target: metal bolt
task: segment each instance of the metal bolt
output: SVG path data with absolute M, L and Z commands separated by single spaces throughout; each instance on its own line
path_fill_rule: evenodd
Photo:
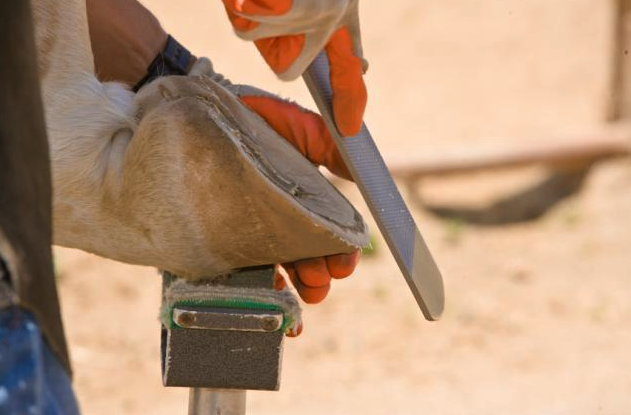
M 278 330 L 280 327 L 280 323 L 275 317 L 269 316 L 270 317 L 265 317 L 261 319 L 260 323 L 261 329 L 268 332 L 272 332 Z
M 195 324 L 196 320 L 195 314 L 186 312 L 178 315 L 177 320 L 177 324 L 183 327 L 186 327 Z

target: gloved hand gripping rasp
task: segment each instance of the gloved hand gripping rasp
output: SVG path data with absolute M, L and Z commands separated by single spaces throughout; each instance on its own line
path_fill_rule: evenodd
M 335 92 L 332 102 L 333 113 L 339 130 L 345 135 L 353 135 L 359 131 L 367 99 L 367 95 L 362 76 L 367 68 L 367 63 L 363 58 L 358 15 L 358 0 L 222 0 L 225 6 L 236 33 L 242 39 L 253 40 L 259 51 L 273 71 L 283 80 L 289 81 L 299 77 L 323 48 L 328 56 L 331 64 L 330 81 Z
M 376 146 L 362 120 L 367 97 L 362 75 L 367 67 L 361 47 L 358 12 L 358 0 L 222 0 L 237 34 L 244 39 L 253 40 L 266 61 L 282 80 L 293 80 L 304 71 L 304 78 L 346 164 L 363 195 L 414 295 L 426 318 L 430 320 L 437 320 L 443 311 L 444 299 L 442 277 Z

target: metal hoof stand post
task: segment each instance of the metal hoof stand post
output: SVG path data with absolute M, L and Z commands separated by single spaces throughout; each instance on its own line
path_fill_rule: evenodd
M 163 385 L 168 386 L 190 387 L 188 415 L 245 415 L 246 399 L 246 390 L 278 390 L 280 383 L 281 360 L 284 335 L 282 330 L 283 316 L 282 311 L 240 308 L 208 307 L 192 305 L 180 305 L 173 308 L 172 316 L 173 324 L 171 328 L 163 326 L 161 348 Z M 259 288 L 274 288 L 274 266 L 245 270 L 224 276 L 217 284 L 232 287 Z M 163 289 L 167 288 L 176 277 L 165 272 L 163 279 Z

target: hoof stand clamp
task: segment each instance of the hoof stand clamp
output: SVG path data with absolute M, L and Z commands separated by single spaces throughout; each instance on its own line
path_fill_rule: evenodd
M 275 294 L 273 290 L 274 284 L 274 266 L 268 266 L 239 271 L 208 282 L 188 283 L 167 272 L 163 272 L 163 299 L 161 345 L 162 377 L 164 386 L 191 387 L 189 402 L 189 415 L 206 414 L 238 415 L 245 414 L 245 390 L 279 390 L 284 333 L 287 328 L 299 314 L 299 309 L 294 297 L 288 292 Z M 256 295 L 262 292 L 285 298 L 268 299 L 265 295 Z

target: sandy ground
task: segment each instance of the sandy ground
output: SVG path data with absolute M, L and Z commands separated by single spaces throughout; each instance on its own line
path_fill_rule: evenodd
M 415 206 L 414 214 L 445 275 L 448 304 L 443 320 L 435 324 L 424 321 L 381 240 L 375 256 L 365 258 L 352 278 L 335 284 L 329 298 L 322 305 L 305 307 L 306 330 L 299 339 L 286 341 L 281 391 L 249 393 L 248 410 L 251 414 L 554 414 L 631 414 L 631 236 L 631 166 L 625 160 L 603 164 L 590 175 L 584 190 L 535 222 L 494 228 L 459 225 L 433 218 Z M 372 65 L 367 80 L 371 98 L 366 118 L 387 158 L 441 155 L 452 150 L 469 151 L 485 146 L 524 144 L 531 136 L 541 140 L 591 129 L 603 122 L 608 100 L 611 11 L 605 0 L 451 0 L 395 0 L 387 2 L 362 1 L 365 52 Z M 186 412 L 187 390 L 162 388 L 160 380 L 158 311 L 160 282 L 154 269 L 122 265 L 76 251 L 55 249 L 64 316 L 72 351 L 77 392 L 85 414 L 181 414 Z M 282 84 L 270 75 L 251 46 L 233 37 L 217 0 L 146 1 L 168 30 L 198 54 L 210 55 L 219 70 L 240 82 L 250 82 L 313 106 L 302 83 Z M 365 214 L 366 209 L 352 185 L 342 188 Z

